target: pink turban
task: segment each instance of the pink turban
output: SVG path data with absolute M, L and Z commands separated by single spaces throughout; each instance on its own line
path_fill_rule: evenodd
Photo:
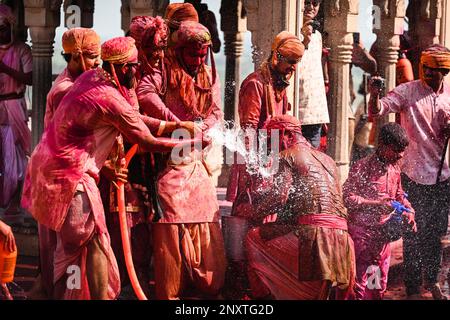
M 144 31 L 152 22 L 154 18 L 150 16 L 134 16 L 131 21 L 129 30 L 129 34 L 136 42 L 135 44 L 138 49 L 141 45 L 141 41 Z
M 11 9 L 9 6 L 2 4 L 0 4 L 0 25 L 4 25 L 7 21 L 10 25 L 14 25 L 16 22 L 16 18 Z
M 210 33 L 208 29 L 200 23 L 191 21 L 185 21 L 180 24 L 179 29 L 175 32 L 172 38 L 174 40 L 176 48 L 180 48 L 185 47 L 193 44 L 199 47 L 209 46 L 212 42 Z
M 124 64 L 130 62 L 138 62 L 138 51 L 135 45 L 135 40 L 130 37 L 117 37 L 104 42 L 101 48 L 102 54 L 102 60 L 108 62 L 112 64 Z
M 280 116 L 275 116 L 268 120 L 265 125 L 264 128 L 268 130 L 273 130 L 277 129 L 283 132 L 285 131 L 294 132 L 300 134 L 302 133 L 301 128 L 301 122 L 296 117 L 289 115 L 278 115 Z

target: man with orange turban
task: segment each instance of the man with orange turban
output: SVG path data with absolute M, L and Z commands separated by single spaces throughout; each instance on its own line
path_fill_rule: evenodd
M 100 38 L 94 30 L 86 28 L 74 28 L 65 32 L 62 37 L 63 56 L 67 63 L 67 67 L 63 71 L 56 79 L 47 95 L 46 110 L 44 120 L 44 128 L 46 128 L 51 120 L 59 104 L 63 98 L 72 87 L 77 77 L 87 70 L 95 69 L 100 63 Z M 53 262 L 54 252 L 56 248 L 56 233 L 40 224 L 38 225 L 39 233 L 40 265 L 40 275 L 35 283 L 32 292 L 29 294 L 35 298 L 41 295 L 48 298 L 53 298 Z
M 87 71 L 78 77 L 71 89 L 62 100 L 44 132 L 41 140 L 32 154 L 28 168 L 22 200 L 22 204 L 38 222 L 50 229 L 56 231 L 57 245 L 54 257 L 54 296 L 58 299 L 115 299 L 121 289 L 116 260 L 112 251 L 102 203 L 97 185 L 100 170 L 105 162 L 120 132 L 131 143 L 138 144 L 142 151 L 170 152 L 174 147 L 180 148 L 192 146 L 195 141 L 185 140 L 156 139 L 150 132 L 148 128 L 152 120 L 138 113 L 137 107 L 130 104 L 131 99 L 126 90 L 133 87 L 137 63 L 137 50 L 131 37 L 120 37 L 109 40 L 102 45 L 103 67 Z
M 154 246 L 155 287 L 157 299 L 179 299 L 183 293 L 190 294 L 183 290 L 190 286 L 211 297 L 217 295 L 223 284 L 226 264 L 225 260 L 222 236 L 219 223 L 219 208 L 214 185 L 210 176 L 210 172 L 204 159 L 206 151 L 185 154 L 187 160 L 181 163 L 164 155 L 163 167 L 157 181 L 158 197 L 161 208 L 161 217 L 152 227 Z M 145 110 L 149 115 L 165 119 L 170 118 L 187 121 L 203 120 L 203 125 L 197 129 L 205 131 L 221 122 L 223 117 L 220 107 L 221 102 L 219 82 L 213 62 L 211 68 L 206 65 L 205 61 L 211 42 L 210 34 L 205 27 L 196 22 L 183 21 L 174 35 L 175 45 L 169 48 L 165 58 L 166 73 L 162 75 L 167 83 L 167 88 L 164 95 L 153 97 L 160 99 L 159 108 L 151 108 L 151 101 Z M 143 87 L 139 86 L 137 93 L 142 106 L 146 105 L 146 93 L 153 78 L 151 74 L 143 78 L 146 83 Z
M 183 21 L 199 22 L 198 14 L 196 10 L 192 4 L 188 3 L 172 3 L 167 6 L 164 17 L 169 28 L 169 46 L 173 46 L 176 41 L 171 38 L 175 31 L 179 29 L 180 25 Z
M 252 229 L 247 235 L 246 246 L 249 264 L 249 278 L 254 298 L 269 298 L 293 300 L 327 299 L 333 284 L 345 292 L 352 292 L 355 270 L 354 249 L 352 240 L 347 229 L 347 211 L 344 206 L 341 189 L 335 162 L 328 156 L 312 147 L 302 135 L 300 121 L 295 117 L 288 115 L 273 116 L 265 126 L 269 137 L 274 138 L 280 154 L 273 160 L 278 161 L 278 171 L 272 176 L 259 185 L 252 191 L 254 211 L 260 218 L 277 213 L 277 220 Z M 344 297 L 341 293 L 338 298 Z
M 274 116 L 285 114 L 290 108 L 285 90 L 289 85 L 289 81 L 304 53 L 304 46 L 298 37 L 284 30 L 276 36 L 272 44 L 270 56 L 257 70 L 249 75 L 243 82 L 240 89 L 238 110 L 241 129 L 246 130 L 250 129 L 259 130 L 267 120 Z M 251 177 L 246 171 L 246 164 L 235 164 L 232 167 L 227 193 L 227 200 L 233 201 L 232 216 L 228 218 L 231 226 L 232 220 L 239 221 L 238 225 L 245 224 L 258 224 L 262 221 L 255 221 L 252 208 L 250 194 L 252 190 L 251 185 Z M 231 257 L 230 277 L 245 274 L 245 258 L 243 253 L 235 257 Z M 226 284 L 236 284 L 245 286 L 244 281 L 231 281 Z
M 28 45 L 14 37 L 15 16 L 10 8 L 4 4 L 0 4 L 0 208 L 6 208 L 6 214 L 16 214 L 19 208 L 20 191 L 27 163 L 27 156 L 31 151 L 31 133 L 27 124 L 28 120 L 25 96 L 26 85 L 31 85 L 32 79 L 32 59 L 31 50 Z
M 44 121 L 44 128 L 47 127 L 53 116 L 59 103 L 70 89 L 77 77 L 81 75 L 85 71 L 93 69 L 99 66 L 100 62 L 100 38 L 94 30 L 80 27 L 71 29 L 65 32 L 62 37 L 63 56 L 67 63 L 67 67 L 58 76 L 52 86 L 47 96 L 46 111 Z
M 417 225 L 417 233 L 408 231 L 404 234 L 403 243 L 404 265 L 405 269 L 404 276 L 407 294 L 412 299 L 421 298 L 421 284 L 425 280 L 425 288 L 431 292 L 434 299 L 447 299 L 442 293 L 438 283 L 438 276 L 442 258 L 441 237 L 446 234 L 448 225 L 448 214 L 450 207 L 450 171 L 447 156 L 440 162 L 450 135 L 450 88 L 443 78 L 450 72 L 450 50 L 442 45 L 435 44 L 423 51 L 421 55 L 420 74 L 422 79 L 402 84 L 392 90 L 386 97 L 379 99 L 380 88 L 373 81 L 370 90 L 369 111 L 375 118 L 392 112 L 400 114 L 402 127 L 405 129 L 410 140 L 410 145 L 403 158 L 402 171 L 402 183 L 412 205 L 415 209 L 415 218 Z

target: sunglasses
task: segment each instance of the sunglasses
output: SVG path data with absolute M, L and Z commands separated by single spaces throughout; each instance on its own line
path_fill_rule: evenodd
M 286 57 L 284 57 L 281 53 L 277 52 L 277 57 L 279 61 L 283 61 L 291 65 L 295 65 L 299 63 L 300 60 L 298 59 L 299 60 L 294 59 L 290 59 Z
M 305 6 L 307 6 L 311 5 L 311 4 L 315 7 L 319 5 L 320 5 L 321 1 L 305 1 Z
M 124 64 L 128 67 L 138 67 L 142 64 L 139 62 L 131 62 Z

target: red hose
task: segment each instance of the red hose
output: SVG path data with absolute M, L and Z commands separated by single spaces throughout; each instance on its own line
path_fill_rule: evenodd
M 118 183 L 119 189 L 117 193 L 117 197 L 119 216 L 121 235 L 125 262 L 130 281 L 132 285 L 134 291 L 139 300 L 148 300 L 141 287 L 136 274 L 132 258 L 131 248 L 128 231 L 127 224 L 127 219 L 125 205 L 125 198 L 124 183 L 120 181 Z M 138 147 L 137 145 L 133 145 L 127 153 L 125 157 L 125 168 L 127 168 L 131 159 L 136 152 Z

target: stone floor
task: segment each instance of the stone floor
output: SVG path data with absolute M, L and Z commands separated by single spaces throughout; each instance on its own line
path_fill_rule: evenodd
M 28 299 L 27 294 L 32 287 L 35 280 L 38 274 L 37 239 L 37 230 L 35 225 L 26 214 L 18 217 L 7 219 L 12 224 L 19 250 L 19 256 L 17 261 L 15 278 L 13 283 L 9 285 L 15 299 Z M 388 290 L 385 296 L 385 300 L 402 300 L 406 299 L 405 289 L 402 282 L 402 241 L 400 240 L 391 244 L 392 251 L 391 266 L 389 275 Z M 450 296 L 449 284 L 450 280 L 450 231 L 443 241 L 444 251 L 443 267 L 440 276 L 440 283 L 446 295 Z M 225 200 L 225 189 L 219 188 L 217 192 L 222 215 L 229 215 L 231 211 L 231 203 Z M 121 299 L 133 298 L 133 294 L 130 287 L 121 294 Z M 432 299 L 430 293 L 423 291 L 423 298 L 426 300 Z M 0 218 L 4 219 L 1 210 L 0 212 Z M 149 283 L 153 287 L 154 283 Z

